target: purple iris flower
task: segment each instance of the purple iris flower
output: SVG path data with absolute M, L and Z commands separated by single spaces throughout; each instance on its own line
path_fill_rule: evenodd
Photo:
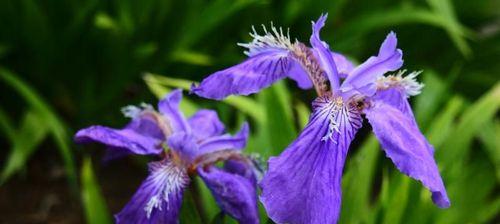
M 221 99 L 231 94 L 247 95 L 258 91 L 285 77 L 291 77 L 303 89 L 314 87 L 318 95 L 312 104 L 313 112 L 307 125 L 294 142 L 279 156 L 270 158 L 268 171 L 260 183 L 262 190 L 261 200 L 271 218 L 278 223 L 337 223 L 341 205 L 341 179 L 346 156 L 351 142 L 358 130 L 362 126 L 363 116 L 367 118 L 386 155 L 390 158 L 401 172 L 421 182 L 432 194 L 433 203 L 442 208 L 449 207 L 450 203 L 433 155 L 434 149 L 419 130 L 407 97 L 419 94 L 423 85 L 415 81 L 418 71 L 405 76 L 403 71 L 384 76 L 384 74 L 398 70 L 403 65 L 402 52 L 397 46 L 396 33 L 389 33 L 380 48 L 378 53 L 356 67 L 342 55 L 331 51 L 326 43 L 320 40 L 319 34 L 328 16 L 322 15 L 317 22 L 312 23 L 313 32 L 310 40 L 311 48 L 297 41 L 291 42 L 288 34 L 284 35 L 282 29 L 272 28 L 270 32 L 264 29 L 265 35 L 258 35 L 254 30 L 252 42 L 239 45 L 247 48 L 248 59 L 240 64 L 215 73 L 202 81 L 200 85 L 192 87 L 192 92 L 207 98 Z
M 249 130 L 246 122 L 236 135 L 224 134 L 224 126 L 218 117 L 216 112 L 211 110 L 200 110 L 187 120 L 178 108 L 183 94 L 180 90 L 175 90 L 158 103 L 158 112 L 151 106 L 143 104 L 142 108 L 128 105 L 122 112 L 133 119 L 124 129 L 116 129 L 100 126 L 93 126 L 79 131 L 75 137 L 75 141 L 79 143 L 98 142 L 106 145 L 111 157 L 121 156 L 125 154 L 154 155 L 161 159 L 149 163 L 149 175 L 129 202 L 115 217 L 117 223 L 178 223 L 178 216 L 184 191 L 189 184 L 191 175 L 197 174 L 201 177 L 214 196 L 216 201 L 223 211 L 233 217 L 241 223 L 259 223 L 258 217 L 256 187 L 256 179 L 251 161 L 240 152 L 246 145 Z M 213 164 L 224 161 L 224 168 L 219 168 Z

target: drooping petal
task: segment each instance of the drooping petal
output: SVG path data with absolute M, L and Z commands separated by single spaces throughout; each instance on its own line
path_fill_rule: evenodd
M 146 180 L 141 185 L 130 201 L 119 213 L 115 215 L 116 223 L 152 223 L 168 223 L 174 224 L 179 223 L 178 216 L 182 200 L 184 190 L 189 182 L 189 178 L 185 170 L 168 161 L 163 161 L 159 162 L 153 162 L 149 164 L 150 168 L 150 174 Z
M 403 89 L 399 87 L 393 87 L 386 89 L 382 90 L 378 90 L 374 96 L 371 98 L 375 101 L 380 101 L 390 105 L 395 108 L 401 111 L 405 116 L 414 120 L 414 116 L 410 105 L 408 101 L 408 98 Z
M 198 173 L 204 181 L 214 196 L 218 205 L 225 212 L 236 219 L 239 223 L 246 224 L 254 224 L 259 223 L 259 220 L 257 204 L 257 198 L 255 182 L 253 182 L 246 177 L 242 176 L 237 173 L 227 172 L 220 169 L 214 166 L 209 166 L 205 168 L 198 168 Z
M 177 132 L 173 134 L 167 139 L 167 144 L 169 147 L 171 149 L 181 156 L 183 160 L 189 162 L 193 160 L 199 153 L 199 146 L 197 142 L 196 137 L 192 134 L 187 133 L 183 132 Z
M 97 142 L 109 146 L 109 150 L 123 150 L 128 151 L 131 153 L 143 155 L 154 154 L 160 153 L 162 149 L 160 144 L 163 139 L 155 138 L 158 136 L 148 136 L 146 132 L 141 132 L 135 129 L 127 127 L 123 129 L 114 129 L 102 126 L 92 126 L 76 132 L 74 139 L 76 143 L 82 143 Z
M 158 107 L 160 113 L 167 117 L 169 122 L 172 127 L 174 132 L 180 131 L 185 132 L 190 132 L 191 130 L 188 123 L 183 114 L 180 110 L 179 106 L 182 99 L 182 90 L 176 89 L 167 95 L 159 102 Z
M 227 134 L 213 137 L 209 138 L 202 142 L 199 146 L 199 150 L 198 155 L 201 155 L 221 150 L 234 149 L 234 150 L 243 149 L 246 145 L 249 133 L 249 128 L 248 123 L 244 123 L 242 127 L 238 133 L 233 136 Z
M 312 23 L 313 32 L 310 38 L 310 42 L 320 62 L 322 68 L 327 75 L 333 90 L 338 90 L 339 84 L 339 77 L 337 68 L 334 60 L 329 49 L 329 45 L 320 39 L 320 31 L 325 24 L 327 18 L 327 14 L 323 14 L 317 21 Z
M 338 70 L 339 77 L 342 78 L 346 78 L 349 73 L 354 69 L 354 64 L 350 61 L 343 55 L 339 53 L 335 52 L 331 52 L 333 59 Z
M 224 131 L 224 124 L 220 120 L 216 112 L 212 110 L 204 109 L 197 111 L 194 115 L 189 118 L 188 122 L 192 129 L 194 135 L 196 135 L 199 140 L 218 135 L 221 135 Z
M 433 202 L 439 207 L 444 208 L 449 207 L 450 204 L 445 187 L 442 180 L 436 163 L 433 156 L 433 148 L 428 142 L 416 125 L 414 118 L 391 105 L 382 101 L 375 101 L 373 105 L 365 110 L 366 116 L 373 128 L 374 133 L 379 140 L 386 154 L 394 163 L 401 172 L 417 180 L 421 181 L 423 185 L 431 191 Z
M 403 63 L 401 50 L 397 48 L 397 39 L 394 32 L 390 32 L 380 47 L 379 52 L 377 56 L 373 56 L 357 67 L 350 73 L 342 84 L 341 89 L 343 92 L 352 91 L 357 91 L 366 96 L 372 96 L 376 90 L 375 80 L 390 71 L 394 71 L 400 68 Z
M 313 84 L 307 73 L 303 67 L 298 63 L 293 63 L 292 67 L 289 73 L 288 72 L 288 77 L 295 81 L 300 89 L 309 89 L 313 87 Z
M 350 143 L 362 123 L 360 115 L 354 108 L 346 107 L 326 98 L 318 98 L 314 104 L 315 110 L 308 124 L 296 140 L 278 157 L 272 157 L 269 161 L 269 169 L 260 184 L 262 191 L 261 200 L 269 216 L 277 223 L 337 223 L 341 204 L 341 180 L 344 163 Z
M 242 161 L 229 159 L 224 164 L 224 169 L 225 171 L 230 173 L 239 175 L 244 177 L 250 181 L 255 185 L 257 184 L 257 178 L 255 174 L 255 168 L 254 166 L 249 164 Z
M 192 92 L 202 97 L 220 100 L 230 95 L 247 95 L 255 93 L 281 79 L 287 76 L 296 62 L 290 55 L 289 50 L 281 49 L 272 49 L 274 50 L 264 51 L 256 55 L 250 57 L 242 63 L 212 74 L 201 82 L 199 86 L 193 86 L 191 89 Z M 300 70 L 296 70 L 293 72 L 300 72 Z

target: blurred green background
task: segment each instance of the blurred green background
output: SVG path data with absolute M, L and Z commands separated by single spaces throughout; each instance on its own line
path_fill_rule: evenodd
M 359 132 L 351 147 L 344 173 L 341 223 L 500 223 L 500 123 L 497 115 L 500 103 L 500 1 L 496 0 L 411 0 L 397 1 L 379 0 L 333 1 L 193 0 L 187 1 L 133 0 L 1 0 L 0 5 L 0 147 L 0 223 L 109 223 L 113 214 L 123 207 L 146 175 L 145 162 L 149 159 L 132 157 L 107 163 L 101 161 L 104 147 L 96 145 L 82 147 L 74 144 L 71 139 L 76 130 L 94 124 L 121 127 L 128 121 L 119 112 L 122 106 L 144 102 L 155 104 L 157 99 L 173 88 L 188 88 L 192 81 L 199 81 L 210 73 L 242 61 L 245 57 L 236 42 L 250 42 L 251 25 L 271 24 L 290 28 L 290 36 L 306 43 L 311 32 L 310 21 L 318 18 L 321 13 L 328 12 L 329 17 L 321 38 L 334 50 L 343 53 L 357 63 L 376 53 L 386 34 L 392 30 L 398 34 L 399 46 L 403 50 L 406 70 L 424 70 L 419 78 L 425 85 L 422 94 L 411 100 L 421 128 L 436 149 L 436 158 L 452 201 L 451 209 L 441 210 L 432 205 L 428 192 L 418 183 L 400 174 L 379 148 L 367 125 Z M 252 133 L 247 152 L 260 154 L 264 158 L 279 154 L 295 137 L 307 121 L 314 92 L 300 90 L 287 80 L 251 97 L 231 97 L 222 102 L 204 100 L 194 96 L 186 96 L 182 107 L 188 115 L 198 108 L 215 108 L 232 131 L 245 119 L 251 122 Z M 205 220 L 215 223 L 234 223 L 231 219 L 220 212 L 207 190 L 200 184 L 205 205 L 204 219 L 197 217 L 188 191 L 182 211 L 181 223 L 200 223 Z M 261 218 L 263 223 L 269 222 L 262 209 Z

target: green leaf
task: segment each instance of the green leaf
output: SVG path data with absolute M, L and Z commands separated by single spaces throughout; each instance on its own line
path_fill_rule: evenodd
M 252 0 L 216 0 L 211 2 L 207 5 L 204 5 L 202 11 L 196 11 L 196 16 L 191 16 L 187 18 L 182 26 L 184 31 L 175 45 L 177 49 L 174 54 L 178 51 L 184 49 L 189 49 L 193 44 L 202 39 L 205 34 L 213 29 L 239 11 L 258 1 Z
M 433 118 L 441 103 L 446 97 L 447 88 L 447 84 L 443 80 L 439 78 L 438 74 L 431 70 L 423 72 L 422 76 L 423 78 L 423 82 L 425 86 L 422 92 L 416 99 L 414 109 L 415 114 L 420 126 L 422 130 L 426 130 L 428 125 Z
M 479 134 L 480 140 L 484 144 L 484 148 L 492 161 L 496 169 L 497 181 L 500 182 L 500 121 L 496 120 L 491 121 L 493 122 L 488 123 L 484 126 Z
M 448 103 L 442 112 L 438 114 L 434 121 L 432 121 L 427 135 L 429 140 L 434 146 L 437 149 L 441 147 L 446 138 L 453 129 L 455 120 L 458 114 L 461 110 L 464 104 L 464 102 L 462 98 L 455 96 Z
M 9 141 L 13 144 L 13 143 L 15 140 L 15 130 L 13 125 L 10 119 L 6 113 L 0 107 L 0 127 L 3 132 Z
M 10 153 L 6 161 L 6 163 L 2 171 L 0 178 L 0 184 L 4 183 L 9 177 L 19 170 L 24 167 L 25 163 L 35 150 L 38 145 L 44 140 L 47 135 L 49 130 L 47 125 L 41 117 L 32 111 L 28 111 L 23 118 L 22 123 L 20 129 L 16 132 Z
M 297 117 L 299 125 L 299 130 L 302 130 L 306 126 L 309 121 L 309 117 L 310 117 L 311 113 L 310 109 L 303 103 L 304 102 L 298 101 L 295 107 L 295 109 L 297 113 Z
M 82 190 L 81 195 L 87 223 L 92 224 L 97 223 L 101 224 L 112 223 L 112 219 L 107 207 L 105 201 L 103 197 L 98 183 L 94 174 L 92 167 L 92 163 L 89 158 L 85 158 L 82 165 L 81 176 Z
M 68 179 L 71 184 L 76 188 L 76 170 L 74 161 L 70 149 L 68 140 L 69 138 L 65 127 L 63 123 L 52 110 L 48 104 L 44 102 L 38 94 L 26 84 L 12 73 L 5 69 L 0 67 L 0 79 L 4 80 L 9 85 L 20 94 L 38 116 L 46 123 L 53 138 L 58 147 L 57 148 L 63 159 Z
M 294 139 L 297 135 L 292 116 L 292 104 L 290 98 L 283 81 L 281 81 L 266 89 L 260 94 L 266 113 L 266 122 L 264 127 L 267 132 L 272 150 L 272 155 L 277 155 L 283 151 Z
M 410 178 L 402 175 L 401 174 L 397 174 L 396 178 L 393 178 L 393 183 L 391 184 L 395 188 L 391 189 L 388 201 L 384 205 L 384 211 L 385 211 L 383 221 L 382 223 L 392 224 L 396 224 L 401 223 L 407 205 L 408 199 L 409 190 L 410 182 Z
M 473 138 L 481 129 L 486 124 L 491 120 L 498 110 L 500 103 L 500 83 L 498 83 L 487 93 L 465 111 L 462 116 L 457 126 L 453 130 L 445 141 L 441 150 L 436 151 L 437 160 L 443 162 L 439 165 L 444 169 L 453 169 L 450 173 L 453 177 L 459 176 L 461 172 L 464 159 L 466 158 L 470 148 L 470 144 Z
M 357 154 L 350 159 L 346 168 L 346 172 L 344 173 L 342 182 L 343 196 L 340 223 L 364 223 L 365 220 L 369 218 L 370 213 L 373 212 L 369 206 L 370 202 L 371 194 L 373 190 L 373 185 L 375 173 L 377 166 L 377 160 L 380 153 L 379 143 L 373 135 L 369 135 L 371 136 L 364 141 Z

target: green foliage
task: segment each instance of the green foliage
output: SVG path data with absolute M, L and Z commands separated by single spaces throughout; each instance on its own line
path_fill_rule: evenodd
M 23 167 L 25 162 L 48 133 L 51 134 L 63 159 L 65 166 L 65 170 L 71 184 L 76 184 L 76 171 L 72 154 L 70 151 L 68 135 L 64 125 L 52 110 L 41 98 L 37 93 L 13 74 L 4 68 L 0 68 L 0 78 L 14 89 L 24 99 L 31 109 L 26 114 L 23 120 L 21 127 L 12 139 L 13 148 L 1 176 L 0 183 L 2 183 L 16 171 Z
M 0 64 L 8 68 L 0 68 L 1 87 L 0 130 L 10 149 L 1 170 L 0 183 L 4 183 L 36 159 L 36 150 L 59 154 L 69 181 L 76 187 L 77 173 L 74 158 L 82 158 L 78 150 L 72 150 L 71 131 L 93 124 L 103 124 L 119 128 L 125 121 L 117 112 L 121 106 L 143 102 L 153 103 L 174 88 L 189 89 L 192 83 L 215 71 L 242 61 L 245 57 L 235 43 L 250 41 L 248 34 L 252 25 L 275 23 L 290 28 L 291 37 L 307 42 L 311 31 L 309 22 L 324 12 L 329 12 L 329 19 L 321 35 L 333 50 L 342 52 L 358 63 L 376 52 L 379 44 L 390 29 L 396 31 L 405 56 L 405 66 L 411 70 L 424 68 L 421 79 L 426 86 L 412 104 L 420 127 L 435 148 L 435 154 L 453 206 L 446 210 L 437 209 L 430 200 L 430 195 L 420 184 L 399 173 L 381 150 L 374 136 L 358 134 L 345 166 L 341 223 L 487 223 L 497 219 L 500 212 L 500 198 L 497 193 L 500 181 L 500 123 L 497 116 L 500 103 L 500 86 L 498 82 L 500 46 L 500 34 L 497 30 L 498 4 L 491 0 L 467 1 L 462 0 L 346 1 L 265 1 L 257 0 L 171 1 L 151 0 L 139 1 L 124 0 L 46 1 L 20 0 L 0 2 Z M 260 154 L 265 159 L 279 154 L 307 124 L 311 110 L 312 93 L 305 93 L 289 81 L 283 81 L 253 96 L 232 96 L 219 103 L 186 94 L 181 106 L 188 116 L 200 108 L 216 109 L 229 130 L 234 131 L 247 119 L 251 125 L 251 135 L 246 152 Z M 90 159 L 84 159 L 80 174 L 83 206 L 86 219 L 88 223 L 106 223 L 112 221 L 93 174 Z M 209 191 L 203 184 L 198 184 L 208 222 L 217 223 L 235 223 L 231 218 L 221 213 Z M 203 223 L 196 214 L 191 192 L 187 191 L 181 214 L 181 223 Z M 267 218 L 261 207 L 261 219 L 264 224 Z M 360 132 L 369 132 L 369 127 Z
M 81 185 L 82 183 L 81 192 L 82 202 L 84 207 L 87 223 L 94 223 L 105 224 L 112 223 L 111 218 L 104 199 L 101 193 L 100 188 L 92 168 L 92 163 L 89 158 L 85 158 L 82 165 L 81 174 Z

